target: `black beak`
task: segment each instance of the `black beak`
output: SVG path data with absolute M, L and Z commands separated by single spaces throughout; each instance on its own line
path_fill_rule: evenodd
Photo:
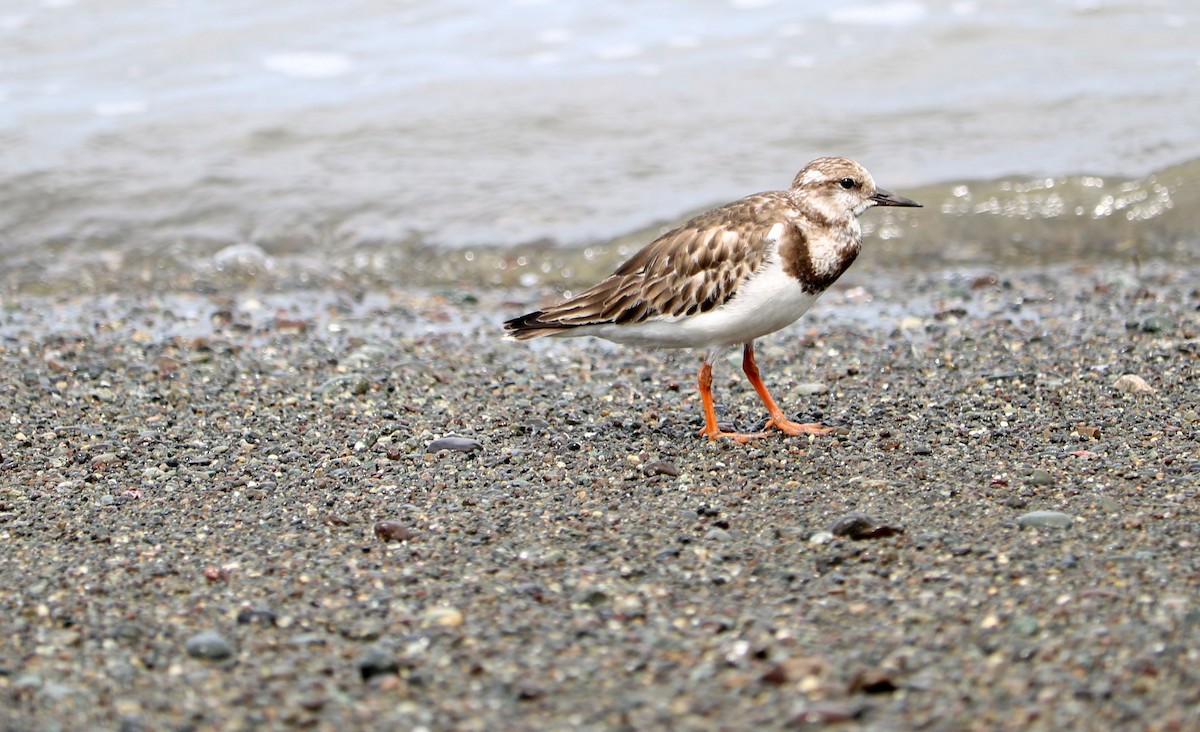
M 869 198 L 878 206 L 912 207 L 922 207 L 922 204 L 910 199 L 903 197 L 882 189 L 877 189 L 876 193 Z

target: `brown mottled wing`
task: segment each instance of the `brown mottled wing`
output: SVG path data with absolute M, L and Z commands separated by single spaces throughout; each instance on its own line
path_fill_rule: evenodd
M 579 326 L 606 323 L 635 323 L 661 317 L 678 318 L 708 311 L 733 298 L 741 281 L 761 266 L 767 254 L 766 235 L 776 223 L 783 223 L 793 235 L 801 235 L 790 223 L 791 204 L 783 192 L 771 192 L 750 196 L 697 217 L 653 241 L 617 269 L 613 275 L 571 299 L 506 324 L 518 338 L 524 330 L 531 331 L 526 338 Z

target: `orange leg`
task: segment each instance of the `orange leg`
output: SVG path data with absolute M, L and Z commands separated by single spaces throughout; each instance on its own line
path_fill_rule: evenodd
M 698 379 L 700 392 L 706 423 L 700 434 L 707 437 L 711 440 L 716 440 L 722 437 L 730 438 L 742 444 L 746 444 L 749 440 L 763 435 L 759 434 L 748 434 L 724 432 L 720 430 L 716 419 L 712 389 L 712 365 L 706 361 L 701 364 Z
M 817 423 L 798 423 L 787 419 L 768 391 L 761 379 L 754 357 L 753 341 L 745 343 L 743 355 L 743 369 L 748 379 L 755 389 L 769 414 L 770 418 L 767 424 L 767 428 L 774 427 L 791 436 L 803 434 L 828 434 L 834 429 Z

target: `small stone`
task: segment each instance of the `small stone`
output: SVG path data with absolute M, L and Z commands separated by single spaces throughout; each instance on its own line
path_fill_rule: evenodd
M 778 662 L 763 675 L 762 680 L 768 683 L 781 684 L 800 681 L 809 678 L 819 678 L 826 674 L 830 665 L 826 658 L 818 656 L 805 656 L 801 657 L 787 658 Z
M 722 542 L 729 542 L 733 540 L 732 534 L 727 530 L 720 528 L 712 528 L 706 533 L 705 538 L 707 540 L 712 540 Z
M 258 625 L 266 627 L 272 627 L 276 625 L 277 619 L 275 613 L 266 609 L 254 609 L 246 608 L 239 611 L 236 620 L 239 625 L 245 625 L 249 624 Z
M 876 521 L 866 514 L 859 512 L 852 512 L 838 518 L 830 525 L 829 530 L 834 536 L 841 536 L 852 537 L 876 524 Z
M 1017 524 L 1023 528 L 1051 528 L 1060 529 L 1070 527 L 1073 521 L 1073 517 L 1065 513 L 1054 511 L 1034 511 L 1022 515 L 1017 518 Z
M 411 531 L 404 525 L 397 521 L 388 520 L 384 520 L 376 523 L 373 528 L 375 536 L 382 541 L 387 542 L 399 542 L 409 540 L 413 535 Z
M 882 669 L 869 669 L 858 672 L 848 686 L 850 693 L 881 694 L 886 694 L 894 692 L 899 688 L 888 672 Z
M 464 621 L 464 616 L 462 612 L 455 608 L 451 607 L 434 607 L 426 611 L 424 615 L 425 624 L 446 627 L 458 627 L 462 625 Z
M 820 383 L 811 382 L 809 383 L 802 383 L 795 386 L 793 390 L 801 396 L 811 396 L 823 394 L 829 391 L 829 387 Z
M 393 653 L 382 648 L 376 647 L 368 650 L 357 661 L 358 670 L 363 681 L 368 681 L 377 676 L 388 674 L 398 674 L 400 667 L 398 661 Z
M 186 641 L 186 650 L 191 657 L 211 660 L 220 660 L 230 657 L 233 653 L 233 647 L 223 636 L 213 630 L 198 632 Z
M 861 512 L 851 512 L 838 518 L 830 525 L 829 530 L 834 536 L 842 536 L 857 540 L 880 538 L 884 538 L 904 532 L 902 528 L 884 524 Z
M 431 453 L 436 453 L 444 450 L 448 451 L 469 452 L 482 449 L 483 447 L 482 443 L 476 440 L 469 438 L 457 436 L 446 436 L 432 441 L 426 448 L 426 452 Z
M 820 545 L 830 543 L 834 538 L 834 534 L 829 531 L 818 531 L 809 538 L 809 543 L 816 545 Z
M 609 595 L 602 590 L 596 589 L 595 590 L 583 591 L 573 598 L 573 602 L 577 604 L 592 607 L 598 607 L 611 601 Z
M 1032 485 L 1043 486 L 1053 485 L 1055 482 L 1053 476 L 1047 471 L 1041 468 L 1032 470 L 1026 481 Z
M 1031 637 L 1037 634 L 1040 629 L 1037 619 L 1031 616 L 1021 616 L 1013 620 L 1012 625 L 1013 630 L 1018 634 Z
M 38 690 L 43 686 L 43 681 L 41 677 L 35 674 L 23 674 L 12 681 L 9 688 L 14 695 L 29 695 Z
M 1154 394 L 1156 390 L 1152 387 L 1140 376 L 1133 374 L 1124 374 L 1117 379 L 1114 383 L 1114 387 L 1119 391 L 1126 393 L 1137 394 Z
M 673 464 L 666 461 L 654 461 L 644 465 L 642 471 L 646 476 L 665 475 L 673 477 L 677 477 L 680 473 L 677 467 Z
M 1155 314 L 1148 317 L 1141 322 L 1140 327 L 1141 331 L 1147 333 L 1156 333 L 1170 331 L 1174 331 L 1177 326 L 1175 320 L 1168 316 Z

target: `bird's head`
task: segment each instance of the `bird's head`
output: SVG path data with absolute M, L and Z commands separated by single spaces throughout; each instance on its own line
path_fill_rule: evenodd
M 812 161 L 795 176 L 790 192 L 797 205 L 814 210 L 822 214 L 831 221 L 843 221 L 860 215 L 869 208 L 876 206 L 921 207 L 917 202 L 878 188 L 869 172 L 855 161 L 841 157 L 822 157 Z

